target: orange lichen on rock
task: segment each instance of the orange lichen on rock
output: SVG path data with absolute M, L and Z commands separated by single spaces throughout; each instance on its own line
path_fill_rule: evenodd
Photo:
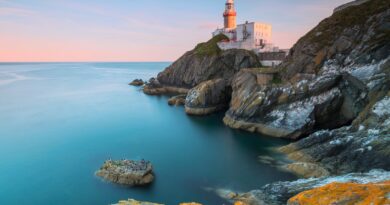
M 247 205 L 247 204 L 241 201 L 237 201 L 233 204 L 236 205 Z
M 384 182 L 364 184 L 350 183 L 339 183 L 335 182 L 324 186 L 303 192 L 289 199 L 288 205 L 306 205 L 310 204 L 323 205 L 335 204 L 352 205 L 385 205 L 390 204 L 390 180 Z

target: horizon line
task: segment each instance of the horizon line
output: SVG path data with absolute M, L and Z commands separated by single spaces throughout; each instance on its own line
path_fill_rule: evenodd
M 170 63 L 174 61 L 0 61 L 0 64 L 5 63 Z

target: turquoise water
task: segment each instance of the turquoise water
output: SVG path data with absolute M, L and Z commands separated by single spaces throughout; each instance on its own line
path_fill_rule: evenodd
M 267 148 L 287 142 L 264 137 L 226 128 L 221 121 L 223 114 L 218 114 L 206 117 L 190 117 L 185 115 L 182 107 L 168 107 L 166 97 L 148 96 L 143 94 L 139 88 L 127 86 L 128 82 L 135 78 L 149 79 L 169 64 L 167 63 L 27 63 L 25 64 L 0 64 L 0 204 L 109 204 L 122 199 L 132 198 L 170 204 L 186 201 L 195 201 L 207 204 L 228 204 L 207 188 L 219 188 L 246 191 L 257 188 L 269 182 L 294 179 L 294 177 L 257 161 L 257 155 L 270 153 Z M 137 159 L 144 158 L 153 162 L 157 179 L 152 185 L 141 188 L 132 188 L 120 186 L 105 182 L 94 176 L 94 173 L 107 158 L 120 159 L 124 158 Z

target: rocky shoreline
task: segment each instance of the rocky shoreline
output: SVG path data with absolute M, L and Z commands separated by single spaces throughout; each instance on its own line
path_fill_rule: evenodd
M 295 44 L 287 58 L 276 70 L 262 67 L 253 52 L 241 50 L 219 50 L 215 43 L 224 38 L 218 36 L 188 52 L 144 86 L 144 93 L 154 95 L 172 93 L 178 93 L 186 95 L 184 106 L 187 114 L 194 115 L 207 115 L 215 112 L 226 111 L 223 121 L 229 127 L 269 136 L 294 140 L 292 144 L 274 149 L 286 156 L 289 160 L 283 161 L 268 159 L 274 165 L 292 172 L 303 178 L 293 182 L 277 182 L 245 194 L 240 195 L 234 199 L 240 203 L 253 205 L 264 204 L 305 204 L 310 198 L 319 201 L 323 196 L 318 192 L 327 191 L 339 191 L 349 200 L 367 201 L 386 196 L 384 200 L 388 204 L 388 195 L 390 160 L 390 87 L 390 20 L 390 6 L 386 0 L 370 0 L 360 4 L 344 8 L 321 22 Z M 359 199 L 351 199 L 339 188 L 354 187 L 354 190 L 382 190 L 377 192 L 368 193 L 359 191 Z M 342 203 L 335 198 L 330 203 Z M 331 184 L 331 182 L 339 182 L 345 184 Z M 205 52 L 206 47 L 212 49 Z

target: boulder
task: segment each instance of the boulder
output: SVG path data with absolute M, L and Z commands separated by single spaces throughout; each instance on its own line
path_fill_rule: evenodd
M 219 79 L 210 80 L 202 83 L 197 86 L 189 91 L 185 101 L 185 110 L 187 114 L 194 115 L 205 115 L 210 114 L 214 112 L 219 111 L 227 107 L 229 102 L 230 94 L 229 95 L 230 90 L 226 83 L 224 79 L 219 78 Z
M 141 79 L 137 79 L 133 80 L 133 81 L 129 83 L 129 85 L 136 86 L 143 86 L 145 82 Z
M 140 160 L 142 161 L 126 160 L 106 160 L 102 166 L 95 174 L 100 177 L 108 181 L 119 184 L 124 185 L 134 186 L 139 185 L 145 185 L 151 183 L 154 179 L 153 169 L 152 164 L 148 161 Z
M 179 95 L 171 97 L 168 101 L 168 104 L 172 106 L 176 106 L 185 105 L 185 103 L 186 95 Z

